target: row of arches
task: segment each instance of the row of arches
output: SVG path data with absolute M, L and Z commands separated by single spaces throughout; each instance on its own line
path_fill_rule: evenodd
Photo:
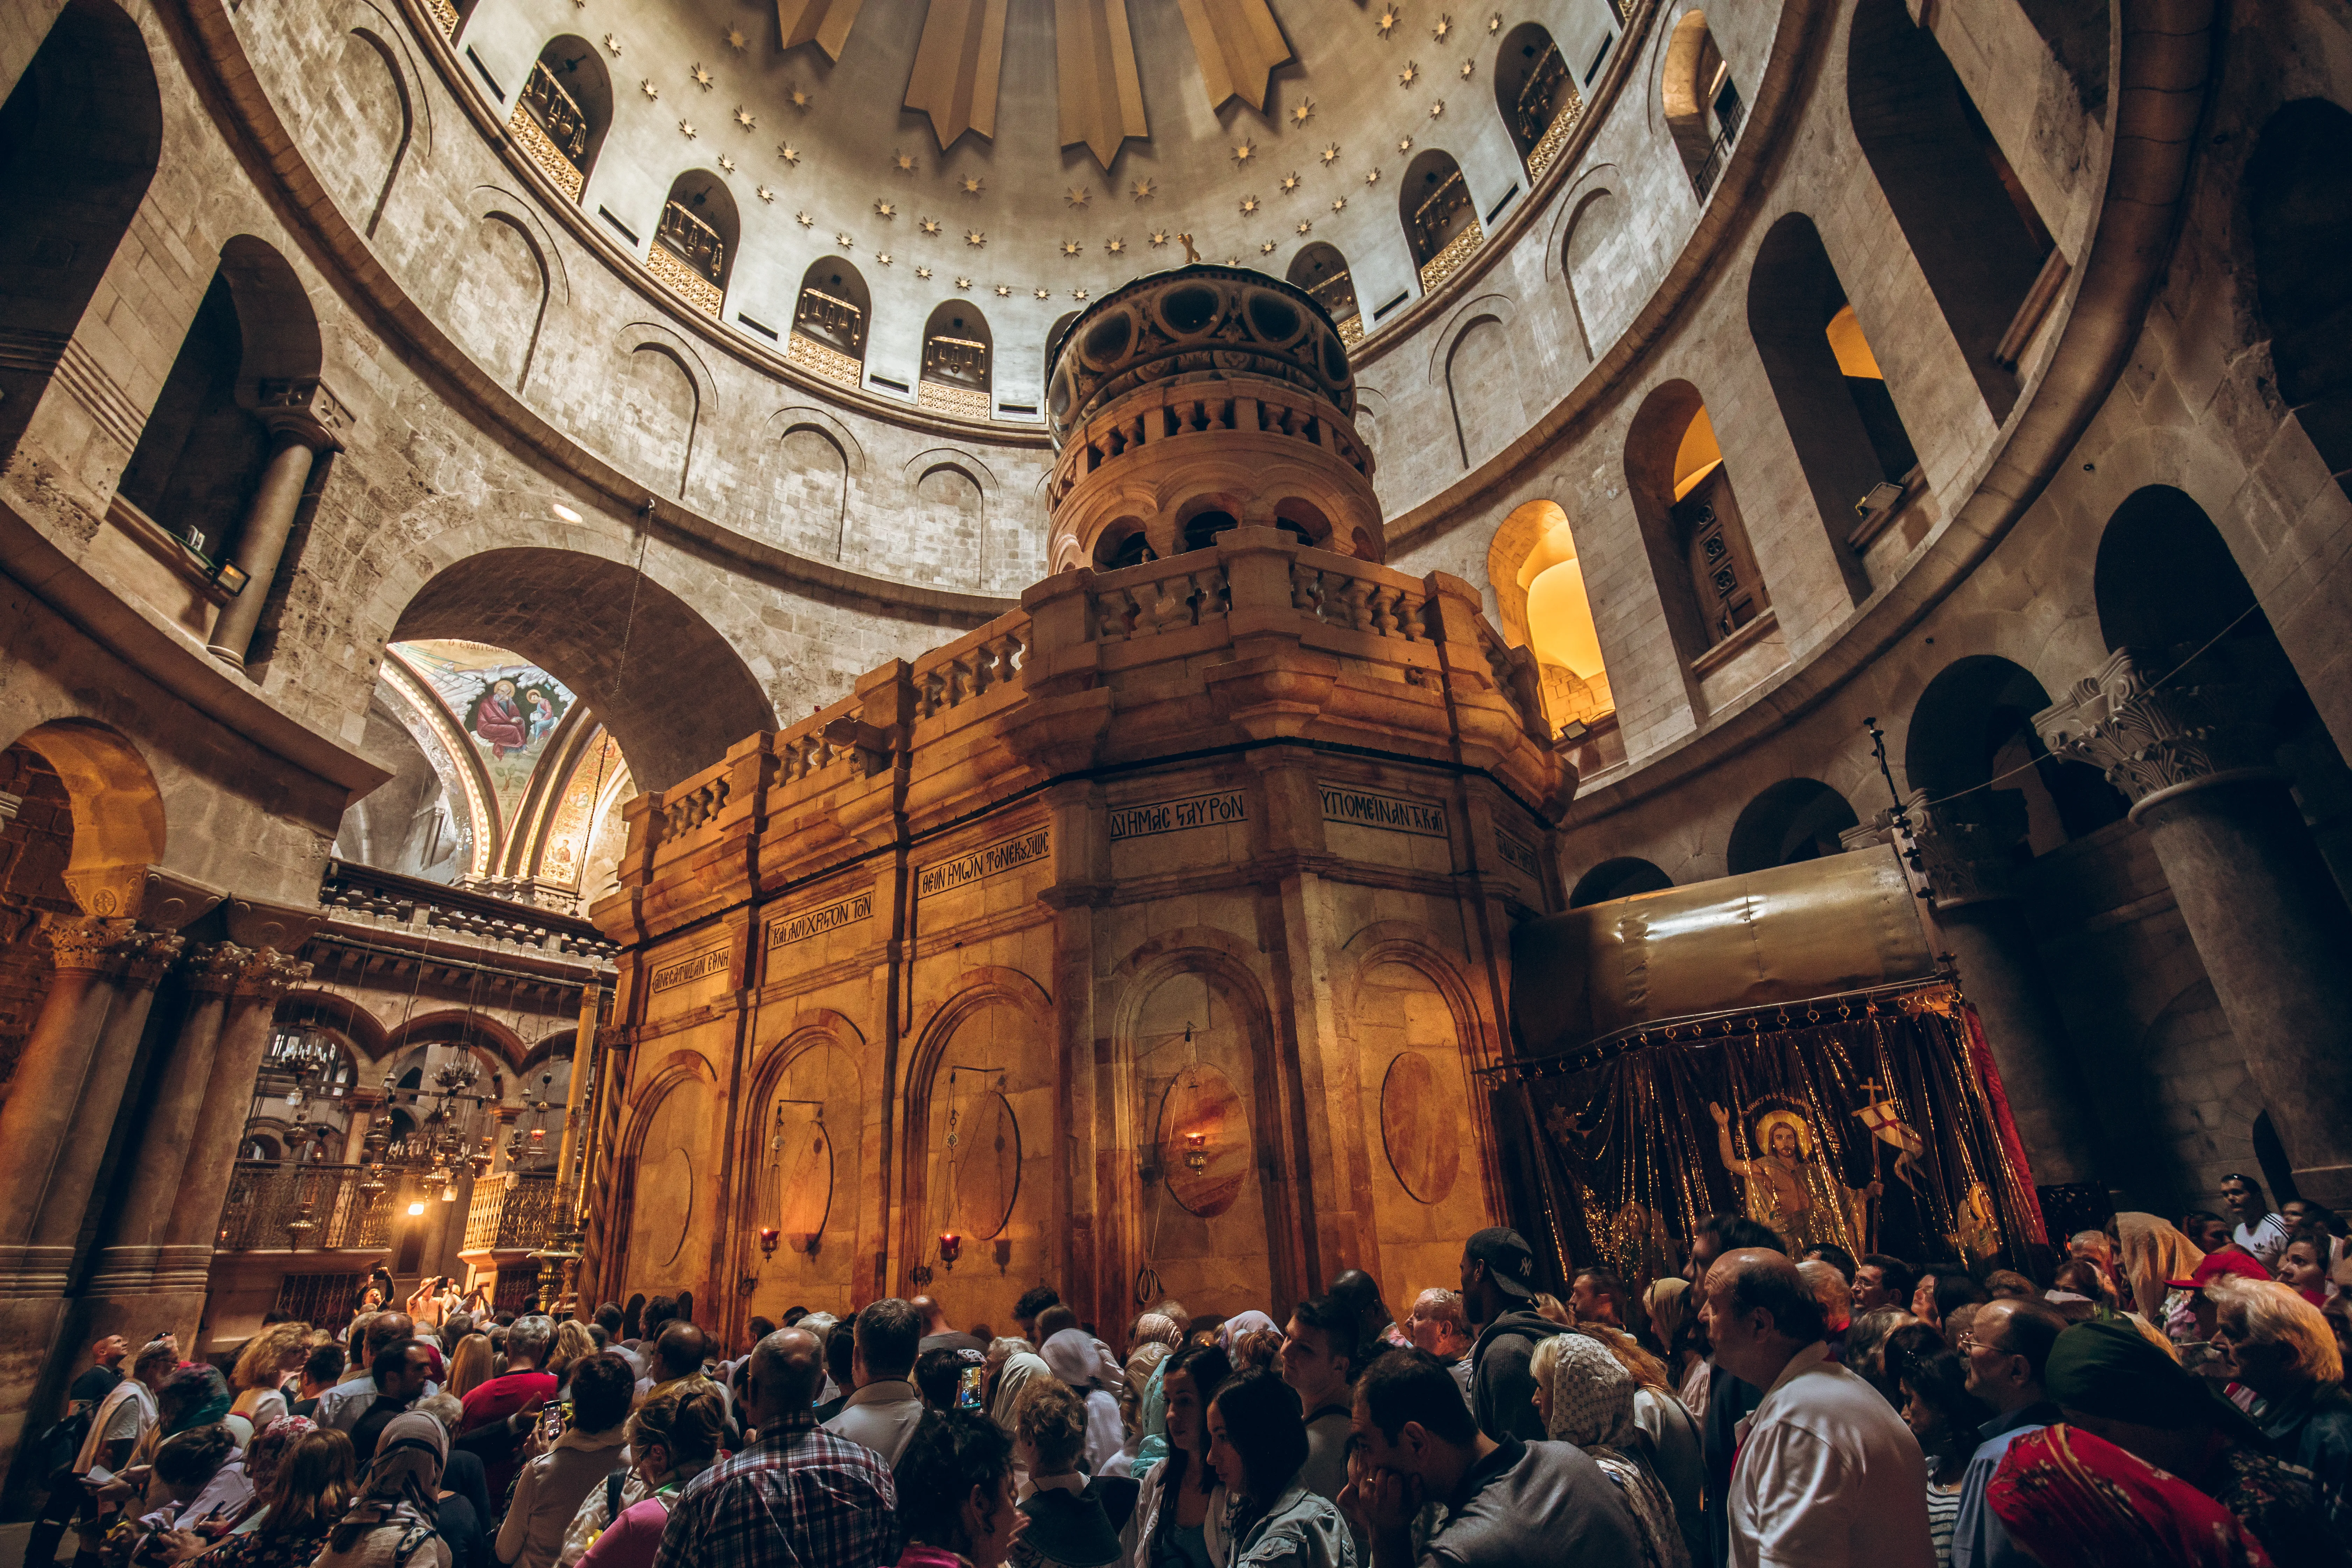
M 2352 883 L 2352 773 L 2276 639 L 2226 541 L 2194 498 L 2169 484 L 2135 490 L 2111 515 L 2099 538 L 2093 572 L 2093 600 L 2105 646 L 2140 653 L 2160 672 L 2193 657 L 2288 673 L 2264 718 L 2322 851 L 2341 882 Z M 2034 729 L 2033 717 L 2053 705 L 2053 692 L 2033 671 L 2000 654 L 1974 652 L 1942 667 L 1911 698 L 1899 761 L 1904 787 L 1928 805 L 1994 831 L 2021 865 L 2125 819 L 2128 802 L 2094 766 L 2051 755 Z M 1725 843 L 1724 873 L 1738 875 L 1842 852 L 1841 835 L 1864 817 L 1846 794 L 1815 778 L 1793 775 L 1760 789 L 1735 816 Z M 1665 870 L 1645 858 L 1615 856 L 1590 867 L 1573 884 L 1571 908 L 1674 886 Z

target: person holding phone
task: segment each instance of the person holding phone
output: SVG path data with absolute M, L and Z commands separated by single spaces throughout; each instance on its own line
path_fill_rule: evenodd
M 155 1391 L 178 1365 L 176 1345 L 160 1339 L 144 1346 L 131 1363 L 131 1374 L 108 1393 L 93 1413 L 88 1433 L 71 1466 L 53 1478 L 47 1501 L 27 1542 L 26 1563 L 47 1565 L 54 1558 L 70 1520 L 94 1523 L 100 1510 L 94 1489 L 113 1478 L 159 1418 Z M 77 1554 L 78 1568 L 96 1568 L 97 1555 L 86 1548 Z
M 615 1353 L 599 1352 L 576 1362 L 572 1370 L 570 1402 L 550 1405 L 542 1415 L 542 1434 L 552 1429 L 543 1451 L 529 1458 L 518 1474 L 513 1496 L 495 1543 L 495 1556 L 506 1568 L 555 1568 L 568 1527 L 587 1494 L 620 1464 L 635 1382 L 631 1367 Z
M 723 1399 L 715 1391 L 679 1384 L 655 1395 L 629 1419 L 627 1436 L 633 1461 L 626 1484 L 637 1494 L 594 1538 L 583 1561 L 590 1568 L 650 1568 L 659 1549 L 671 1506 L 682 1488 L 714 1464 L 725 1420 Z M 622 1489 L 608 1484 L 592 1489 L 583 1511 L 611 1501 L 601 1494 Z

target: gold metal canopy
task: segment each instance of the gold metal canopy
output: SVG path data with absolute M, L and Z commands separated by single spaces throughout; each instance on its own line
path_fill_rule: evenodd
M 1521 925 L 1513 934 L 1512 1025 L 1520 1060 L 1551 1058 L 1637 1028 L 1681 1020 L 1936 981 L 1939 973 L 1910 888 L 1892 847 L 1876 847 L 1601 903 Z

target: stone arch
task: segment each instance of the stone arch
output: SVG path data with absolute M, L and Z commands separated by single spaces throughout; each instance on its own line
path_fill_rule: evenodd
M 1743 104 L 1703 10 L 1694 9 L 1684 12 L 1666 36 L 1660 85 L 1661 102 L 1667 131 L 1681 158 L 1698 200 L 1703 204 L 1711 191 L 1729 146 L 1744 121 Z
M 1839 833 L 1859 825 L 1859 817 L 1846 798 L 1830 786 L 1811 778 L 1784 778 L 1760 791 L 1741 811 L 1732 827 L 1726 852 L 1727 872 L 1734 876 L 1842 853 Z
M 655 322 L 631 322 L 622 330 L 615 342 L 626 356 L 625 375 L 614 391 L 619 402 L 618 423 L 627 440 L 632 465 L 641 473 L 658 475 L 670 494 L 683 497 L 692 474 L 696 442 L 704 416 L 718 414 L 714 378 L 700 354 L 675 331 Z
M 1498 530 L 1487 555 L 1488 580 L 1497 608 L 1497 624 L 1510 645 L 1528 647 L 1537 658 L 1548 718 L 1555 730 L 1573 721 L 1589 723 L 1613 708 L 1605 663 L 1571 525 L 1563 509 L 1549 500 L 1536 500 L 1514 509 Z
M 148 868 L 164 863 L 168 839 L 167 815 L 159 785 L 138 747 L 111 726 L 86 719 L 62 718 L 37 725 L 17 737 L 13 745 L 37 753 L 57 773 L 70 806 L 73 845 L 59 878 L 85 914 L 107 919 L 134 915 L 141 910 Z
M 736 263 L 740 233 L 740 216 L 730 188 L 718 174 L 706 168 L 690 168 L 675 176 L 668 188 L 647 262 L 657 277 L 694 308 L 716 319 L 722 315 L 724 296 Z
M 1531 20 L 1511 28 L 1499 44 L 1494 68 L 1496 105 L 1513 144 L 1531 180 L 1539 179 L 1554 158 L 1582 102 L 1578 85 L 1549 29 Z
M 1833 559 L 1838 563 L 1852 603 L 1859 604 L 1869 595 L 1870 583 L 1853 538 L 1869 516 L 1895 506 L 1895 500 L 1870 501 L 1880 485 L 1906 490 L 1916 479 L 1919 459 L 1882 372 L 1811 217 L 1793 211 L 1778 220 L 1765 237 L 1753 261 L 1747 299 L 1747 322 L 1810 489 Z
M 796 338 L 838 357 L 836 361 L 803 353 L 819 374 L 854 386 L 859 383 L 872 321 L 872 305 L 869 289 L 857 267 L 845 257 L 829 255 L 814 260 L 803 273 L 795 304 L 793 331 Z
M 2264 123 L 2245 169 L 2246 239 L 2262 325 L 2266 328 L 2280 395 L 2347 493 L 2352 495 L 2352 350 L 2347 350 L 2342 325 L 2352 313 L 2352 283 L 2339 259 L 2352 247 L 2352 112 L 2326 100 L 2305 99 L 2284 104 Z
M 279 1000 L 273 1016 L 278 1026 L 305 1025 L 325 1028 L 351 1048 L 355 1058 L 354 1066 L 362 1075 L 386 1063 L 391 1050 L 390 1032 L 374 1016 L 348 995 L 310 986 L 292 988 Z
M 1054 364 L 1062 340 L 1081 313 L 1078 310 L 1064 313 L 1055 319 L 1045 338 L 1042 376 L 1044 383 L 1050 383 L 1053 375 Z
M 769 527 L 790 546 L 813 558 L 841 560 L 845 542 L 846 506 L 850 487 L 851 458 L 835 421 L 807 417 L 795 411 L 784 416 L 772 450 L 776 470 L 775 482 L 764 488 Z
M 552 296 L 552 279 L 548 252 L 531 222 L 502 205 L 478 212 L 449 298 L 446 324 L 453 341 L 465 345 L 479 365 L 503 384 L 520 391 L 529 376 Z
M 2030 335 L 2038 280 L 2055 248 L 2051 236 L 1932 33 L 1915 23 L 1905 0 L 1858 0 L 1852 19 L 1846 60 L 1846 99 L 1854 135 L 1995 421 L 2005 420 L 2019 394 L 2015 363 Z
M 0 210 L 9 214 L 11 256 L 5 271 L 11 353 L 0 358 L 0 453 L 8 452 L 24 431 L 145 195 L 160 158 L 163 111 L 152 61 L 139 28 L 111 0 L 68 0 L 0 111 Z M 136 442 L 136 428 L 120 418 L 110 429 L 125 450 Z
M 551 37 L 539 52 L 517 104 L 516 116 L 530 118 L 540 132 L 538 139 L 526 132 L 526 148 L 541 162 L 545 172 L 578 201 L 614 120 L 612 85 L 602 50 L 577 34 L 562 34 Z M 551 151 L 566 168 L 547 167 L 545 154 Z
M 2229 545 L 2203 509 L 2189 494 L 2169 484 L 2149 484 L 2134 490 L 2114 511 L 2100 534 L 2093 573 L 2093 597 L 2102 636 L 2109 649 L 2138 648 L 2157 657 L 2171 647 L 2202 643 L 2223 633 L 2242 616 L 2260 618 L 2253 592 Z
M 931 310 L 923 329 L 919 380 L 946 392 L 945 411 L 985 418 L 990 416 L 995 363 L 992 334 L 983 310 L 971 300 L 959 298 L 944 300 Z
M 362 236 L 373 239 L 416 134 L 416 96 L 412 88 L 413 73 L 395 42 L 401 29 L 371 5 L 350 7 L 338 57 L 331 69 L 342 92 L 330 97 L 345 110 L 343 158 L 323 160 L 323 174 L 331 185 L 338 185 L 351 215 L 365 214 L 358 226 Z M 368 105 L 389 101 L 391 115 L 370 115 Z
M 768 1296 L 772 1276 L 784 1297 L 824 1294 L 852 1300 L 873 1293 L 856 1284 L 855 1274 L 871 1234 L 865 1218 L 881 1201 L 880 1186 L 869 1183 L 860 1156 L 866 1112 L 863 1035 L 851 1019 L 829 1008 L 799 1012 L 757 1063 L 737 1164 L 739 1189 L 752 1195 L 752 1229 L 772 1227 L 783 1234 L 780 1257 L 753 1260 L 740 1234 L 732 1244 L 745 1252 L 742 1271 L 759 1277 L 746 1311 L 776 1316 L 791 1300 Z M 825 1191 L 820 1203 L 806 1193 L 786 1190 L 790 1178 L 807 1170 L 782 1143 L 796 1142 L 820 1125 L 824 1128 Z M 817 1242 L 812 1250 L 799 1238 L 813 1235 Z
M 1570 894 L 1569 908 L 1577 909 L 1643 893 L 1664 890 L 1674 886 L 1671 877 L 1652 862 L 1636 857 L 1618 857 L 1600 862 L 1580 878 Z
M 487 1054 L 497 1069 L 509 1076 L 521 1069 L 530 1048 L 513 1029 L 478 1007 L 442 1008 L 412 1016 L 386 1031 L 384 1051 L 389 1058 L 427 1045 L 458 1046 L 469 1051 Z
M 1938 814 L 1998 828 L 2010 842 L 2036 856 L 2122 818 L 2128 805 L 2122 795 L 2088 764 L 2052 758 L 2032 725 L 2033 716 L 2050 705 L 2049 693 L 2030 671 L 1998 655 L 1976 655 L 1955 660 L 1928 682 L 1913 709 L 1907 731 L 1903 773 L 1910 787 L 1940 803 Z
M 607 1266 L 613 1279 L 654 1286 L 657 1293 L 673 1293 L 678 1285 L 700 1290 L 710 1265 L 720 1168 L 712 1136 L 717 1119 L 710 1110 L 718 1077 L 698 1052 L 680 1049 L 642 1069 L 646 1079 L 630 1096 L 630 1113 L 621 1134 L 613 1214 L 629 1217 Z
M 1596 361 L 1604 345 L 1614 341 L 1617 329 L 1615 321 L 1623 302 L 1620 291 L 1608 289 L 1598 273 L 1605 273 L 1611 240 L 1620 239 L 1623 231 L 1623 205 L 1612 188 L 1603 185 L 1580 191 L 1561 205 L 1566 220 L 1557 256 L 1580 346 L 1588 361 Z
M 1624 460 L 1629 494 L 1643 532 L 1670 634 L 1684 661 L 1692 661 L 1769 611 L 1769 593 L 1751 548 L 1702 395 L 1689 382 L 1675 379 L 1649 392 L 1628 427 Z
M 720 760 L 729 747 L 749 732 L 779 728 L 773 708 L 733 646 L 677 594 L 618 562 L 565 548 L 493 548 L 451 562 L 419 588 L 398 616 L 389 641 L 452 637 L 484 641 L 522 653 L 583 696 L 618 742 L 641 788 L 659 790 Z M 680 691 L 692 691 L 696 700 L 679 701 Z
M 1169 1293 L 1226 1312 L 1271 1300 L 1278 1312 L 1314 1289 L 1306 1239 L 1306 1217 L 1313 1212 L 1304 1149 L 1297 1131 L 1292 1091 L 1279 1071 L 1273 1016 L 1247 944 L 1214 927 L 1187 927 L 1163 932 L 1130 952 L 1112 972 L 1110 1135 L 1120 1146 L 1145 1150 L 1155 1169 L 1160 1162 L 1158 1131 L 1167 1090 L 1151 1093 L 1155 1061 L 1164 1068 L 1168 1086 L 1204 1052 L 1227 1084 L 1237 1069 L 1250 1080 L 1237 1094 L 1248 1121 L 1251 1148 L 1233 1173 L 1242 1184 L 1228 1208 L 1204 1217 L 1180 1202 L 1163 1178 L 1150 1187 L 1125 1172 L 1110 1178 L 1100 1208 L 1131 1241 L 1132 1261 L 1158 1270 Z M 1161 994 L 1192 979 L 1203 988 L 1199 998 Z M 1243 1267 L 1261 1240 L 1265 1249 L 1263 1275 Z M 1255 1178 L 1256 1203 L 1241 1203 Z M 1221 999 L 1228 1014 L 1222 1023 L 1214 1008 Z M 1221 1150 L 1204 1150 L 1213 1163 Z
M 1401 181 L 1398 200 L 1400 220 L 1424 293 L 1458 268 L 1461 258 L 1484 241 L 1477 208 L 1465 174 L 1453 155 L 1440 148 L 1426 148 L 1416 154 Z
M 1317 300 L 1346 340 L 1351 331 L 1360 338 L 1361 312 L 1349 267 L 1343 253 L 1329 243 L 1316 241 L 1301 247 L 1288 265 L 1285 279 Z
M 1501 294 L 1487 294 L 1464 303 L 1434 339 L 1430 363 L 1433 381 L 1442 381 L 1446 390 L 1464 466 L 1471 468 L 1503 447 L 1523 431 L 1527 419 L 1518 389 L 1521 381 L 1514 342 L 1518 316 L 1516 301 Z

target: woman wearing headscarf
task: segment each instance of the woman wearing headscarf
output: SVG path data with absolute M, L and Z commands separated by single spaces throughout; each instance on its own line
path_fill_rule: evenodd
M 1670 1384 L 1678 1391 L 1694 1365 L 1706 1362 L 1695 1342 L 1696 1326 L 1688 1281 L 1678 1276 L 1665 1276 L 1654 1280 L 1643 1293 L 1643 1300 L 1656 1342 L 1661 1346 Z
M 1643 1540 L 1646 1568 L 1690 1568 L 1692 1555 L 1674 1505 L 1652 1466 L 1648 1440 L 1633 1419 L 1636 1385 L 1632 1375 L 1611 1352 L 1591 1336 L 1568 1332 L 1537 1342 L 1528 1367 L 1535 1381 L 1534 1403 L 1545 1420 L 1548 1437 L 1581 1447 L 1619 1489 Z
M 1097 1341 L 1082 1329 L 1071 1328 L 1052 1334 L 1041 1348 L 1040 1355 L 1055 1376 L 1079 1394 L 1086 1405 L 1086 1428 L 1083 1455 L 1087 1474 L 1100 1475 L 1106 1463 L 1119 1453 L 1123 1440 L 1116 1396 L 1104 1374 L 1106 1357 Z M 1017 1415 L 1013 1433 L 1018 1440 Z
M 1183 1346 L 1183 1331 L 1173 1317 L 1154 1311 L 1138 1318 L 1129 1350 L 1129 1388 L 1140 1390 L 1136 1395 L 1138 1432 L 1129 1472 L 1140 1478 L 1151 1465 L 1166 1458 L 1168 1448 L 1165 1432 L 1165 1401 L 1161 1380 L 1166 1354 L 1152 1359 L 1147 1382 L 1136 1384 L 1134 1368 L 1145 1351 L 1156 1344 L 1171 1354 Z
M 2123 1211 L 2113 1217 L 2118 1265 L 2131 1300 L 2128 1303 L 2147 1322 L 2161 1326 L 2168 1281 L 2189 1279 L 2205 1257 L 2181 1230 L 2155 1215 Z
M 1230 1363 L 1234 1359 L 1236 1343 L 1244 1334 L 1259 1331 L 1274 1331 L 1279 1333 L 1279 1327 L 1265 1311 L 1246 1310 L 1222 1321 L 1217 1342 Z
M 260 1506 L 216 1546 L 194 1532 L 177 1532 L 166 1552 L 173 1563 L 186 1563 L 201 1555 L 206 1568 L 308 1568 L 351 1498 L 354 1477 L 353 1451 L 348 1436 L 338 1429 L 317 1430 L 304 1418 L 287 1418 L 272 1423 L 254 1442 L 247 1462 Z
M 1603 1325 L 1580 1324 L 1568 1331 L 1588 1338 L 1611 1354 L 1633 1380 L 1633 1423 L 1648 1441 L 1646 1455 L 1675 1510 L 1677 1522 L 1695 1563 L 1705 1560 L 1706 1538 L 1703 1504 L 1706 1472 L 1703 1435 L 1698 1421 L 1684 1407 L 1672 1387 L 1664 1363 L 1625 1335 Z
M 1987 1489 L 1987 1502 L 2015 1542 L 2048 1568 L 2272 1568 L 2273 1559 L 2228 1509 L 2189 1485 L 2112 1444 L 2067 1424 L 2030 1429 L 2011 1442 Z
M 452 1554 L 437 1530 L 439 1484 L 447 1452 L 448 1436 L 439 1421 L 419 1412 L 405 1412 L 385 1426 L 362 1489 L 332 1531 L 313 1568 L 452 1568 Z
M 1013 1429 L 1013 1407 L 1022 1388 L 1034 1377 L 1054 1375 L 1051 1368 L 1023 1339 L 1001 1338 L 992 1342 L 987 1359 L 996 1368 L 990 1383 L 988 1415 L 1010 1438 Z

